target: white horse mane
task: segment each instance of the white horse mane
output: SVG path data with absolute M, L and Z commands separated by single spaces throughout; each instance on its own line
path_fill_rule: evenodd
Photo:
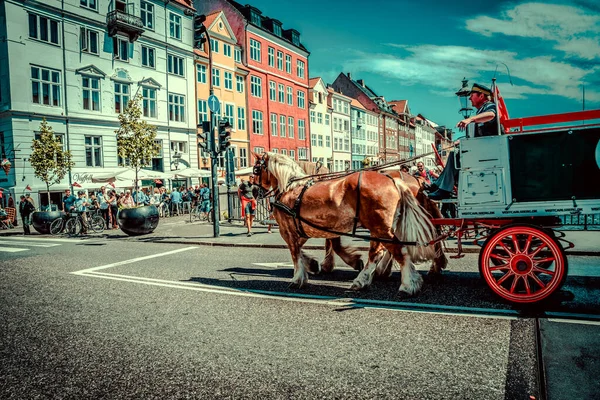
M 297 180 L 290 183 L 291 178 L 297 178 L 306 177 L 307 175 L 297 163 L 286 155 L 275 153 L 267 152 L 268 160 L 267 164 L 269 172 L 272 173 L 278 182 L 278 190 L 282 193 L 300 186 L 304 185 L 304 180 Z

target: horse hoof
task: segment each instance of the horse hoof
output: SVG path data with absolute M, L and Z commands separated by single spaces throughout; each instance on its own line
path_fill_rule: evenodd
M 354 270 L 358 271 L 362 271 L 364 268 L 364 263 L 361 258 L 355 263 L 354 267 L 353 265 Z
M 314 259 L 311 259 L 309 262 L 308 268 L 308 272 L 315 275 L 320 273 L 321 271 L 320 265 L 318 261 Z
M 428 283 L 432 283 L 436 284 L 437 283 L 441 283 L 443 279 L 443 276 L 441 272 L 439 272 L 429 271 L 429 272 L 425 277 L 425 281 Z
M 301 289 L 304 285 L 304 283 L 302 282 L 291 282 L 288 286 L 289 289 Z

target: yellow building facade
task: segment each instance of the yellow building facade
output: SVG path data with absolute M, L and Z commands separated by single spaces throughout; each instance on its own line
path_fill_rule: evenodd
M 210 95 L 210 80 L 212 79 L 213 94 L 220 100 L 220 110 L 216 115 L 217 119 L 228 119 L 233 129 L 231 135 L 231 148 L 234 152 L 235 169 L 237 170 L 248 167 L 251 163 L 249 151 L 247 93 L 246 79 L 249 71 L 242 63 L 242 47 L 238 45 L 238 40 L 235 36 L 223 12 L 219 11 L 207 16 L 204 24 L 209 32 L 212 57 L 212 73 L 209 69 L 208 43 L 204 43 L 203 47 L 196 51 L 196 97 L 199 126 L 204 121 L 210 120 L 210 112 L 207 101 Z M 198 164 L 200 168 L 210 168 L 210 156 L 200 150 Z M 226 163 L 222 154 L 218 161 L 219 176 L 224 177 Z M 203 131 L 198 128 L 199 133 Z

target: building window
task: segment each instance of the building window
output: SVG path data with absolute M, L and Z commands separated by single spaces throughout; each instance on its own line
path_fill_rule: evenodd
M 325 138 L 325 146 L 329 148 L 331 147 L 331 137 L 328 135 L 326 135 Z
M 251 92 L 252 96 L 261 98 L 262 96 L 262 82 L 261 78 L 255 76 L 251 76 Z
M 163 165 L 163 145 L 162 140 L 158 139 L 154 141 L 158 146 L 159 149 L 159 153 L 152 158 L 152 170 L 155 171 L 160 171 L 162 172 L 164 168 Z
M 311 110 L 310 113 L 310 121 L 311 123 L 315 123 L 316 122 L 315 115 L 316 115 L 315 111 Z
M 329 114 L 325 114 L 325 125 L 328 126 L 330 125 L 330 116 Z
M 299 119 L 298 122 L 298 139 L 301 140 L 305 140 L 306 138 L 305 125 L 305 121 L 301 119 Z
M 284 103 L 285 103 L 285 87 L 283 84 L 279 84 L 278 87 L 278 98 L 279 102 Z
M 269 84 L 269 99 L 272 101 L 276 101 L 276 84 L 274 81 L 270 81 Z
M 237 63 L 241 63 L 241 49 L 237 48 L 235 48 L 234 51 L 234 61 Z
M 60 72 L 44 68 L 31 66 L 32 97 L 32 102 L 34 103 L 52 106 L 61 106 L 61 95 Z
M 239 167 L 242 168 L 244 168 L 248 166 L 248 159 L 247 154 L 247 150 L 244 146 L 244 148 L 239 148 L 239 159 L 240 163 Z
M 236 76 L 236 88 L 237 92 L 242 93 L 244 92 L 244 78 L 241 76 Z
M 86 166 L 91 167 L 102 167 L 102 141 L 100 136 L 85 136 L 84 142 L 85 144 Z
M 253 110 L 252 113 L 253 133 L 262 135 L 263 133 L 263 114 L 262 112 L 257 110 Z
M 156 89 L 152 88 L 143 88 L 142 91 L 143 115 L 146 117 L 157 118 L 156 97 Z
M 142 23 L 145 28 L 152 30 L 154 29 L 154 5 L 150 3 L 145 1 L 141 1 L 140 6 Z
M 323 114 L 320 112 L 318 112 L 317 115 L 317 123 L 319 124 L 323 124 Z
M 288 137 L 290 138 L 294 138 L 294 118 L 292 117 L 288 117 Z
M 80 45 L 81 51 L 86 52 L 92 54 L 99 54 L 99 47 L 98 45 L 99 35 L 97 31 L 91 30 L 84 27 L 80 27 Z
M 291 56 L 286 54 L 285 56 L 286 62 L 286 72 L 291 74 L 292 72 L 292 60 Z
M 305 107 L 305 93 L 302 91 L 297 91 L 297 97 L 298 107 L 304 109 Z
M 188 143 L 183 141 L 171 141 L 170 144 L 171 152 L 174 154 L 187 154 L 188 152 L 188 146 L 187 148 Z
M 206 66 L 204 65 L 199 65 L 201 64 L 197 65 L 197 82 L 205 84 L 206 82 Z
M 298 148 L 298 159 L 301 160 L 306 160 L 307 158 L 307 149 L 305 148 Z
M 280 127 L 279 125 L 280 131 L 280 136 L 282 137 L 286 137 L 286 116 L 282 115 L 280 115 Z
M 288 105 L 293 105 L 293 91 L 292 87 L 287 86 L 287 101 Z
M 179 57 L 169 54 L 168 57 L 168 72 L 175 75 L 184 76 L 184 59 L 180 57 Z
M 220 70 L 213 68 L 212 71 L 212 80 L 213 86 L 218 87 L 220 86 Z
M 318 135 L 318 145 L 319 147 L 323 147 L 323 135 Z
M 113 39 L 113 59 L 123 61 L 128 61 L 129 57 L 129 43 L 127 39 L 115 37 Z
M 149 47 L 143 46 L 141 47 L 142 59 L 142 65 L 147 67 L 154 68 L 155 68 L 155 49 Z
M 224 74 L 224 83 L 225 89 L 233 90 L 232 89 L 232 73 L 230 72 L 225 71 Z
M 317 135 L 314 133 L 312 133 L 311 136 L 311 146 L 316 147 L 317 145 Z
M 208 121 L 209 121 L 208 109 L 206 100 L 198 100 L 198 118 L 199 122 Z
M 279 51 L 277 53 L 277 67 L 279 70 L 283 70 L 283 52 Z
M 273 148 L 272 147 L 271 152 L 277 154 L 278 153 L 278 149 L 277 148 Z
M 54 44 L 59 44 L 58 22 L 54 20 L 34 14 L 29 13 L 29 37 L 35 39 Z
M 127 106 L 130 96 L 130 86 L 129 84 L 114 82 L 115 100 L 115 113 L 122 113 Z
M 219 42 L 215 39 L 211 38 L 210 41 L 210 48 L 212 52 L 217 53 L 219 52 Z
M 253 39 L 250 39 L 250 58 L 255 61 L 260 62 L 261 62 L 261 43 Z
M 173 13 L 169 13 L 169 33 L 171 38 L 175 38 L 176 39 L 181 40 L 181 17 Z
M 289 157 L 294 160 L 295 160 L 295 150 L 290 149 L 289 152 Z
M 268 47 L 268 64 L 270 67 L 274 67 L 274 48 L 270 47 Z
M 100 83 L 99 78 L 82 76 L 83 96 L 83 109 L 94 111 L 100 111 Z
M 245 108 L 241 107 L 237 107 L 237 129 L 240 130 L 244 130 L 246 129 L 245 112 Z
M 173 94 L 169 94 L 168 97 L 169 121 L 184 122 L 185 116 L 185 97 L 182 95 Z
M 277 136 L 277 114 L 271 112 L 270 119 L 271 135 L 273 136 Z
M 297 76 L 300 78 L 304 78 L 305 68 L 305 64 L 303 61 L 299 60 L 297 60 Z
M 264 153 L 264 148 L 262 147 L 254 147 L 254 151 L 256 154 L 260 154 Z
M 98 5 L 96 0 L 80 0 L 80 6 L 94 10 L 97 10 Z
M 223 43 L 223 54 L 228 57 L 231 57 L 231 45 Z
M 225 117 L 229 122 L 229 123 L 233 129 L 235 127 L 234 114 L 234 105 L 232 104 L 225 104 Z

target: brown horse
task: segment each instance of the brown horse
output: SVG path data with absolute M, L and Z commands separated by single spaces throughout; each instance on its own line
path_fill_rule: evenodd
M 334 253 L 338 254 L 343 261 L 350 266 L 357 270 L 362 269 L 362 261 L 360 255 L 354 248 L 347 246 L 342 246 L 340 238 L 326 239 L 325 247 L 326 253 L 325 258 L 321 264 L 321 270 L 326 273 L 333 271 L 335 266 Z M 381 172 L 405 184 L 416 198 L 419 203 L 432 218 L 442 218 L 442 215 L 436 203 L 423 194 L 422 179 L 398 170 L 385 170 Z M 380 254 L 381 260 L 378 264 L 375 275 L 381 277 L 386 277 L 391 275 L 394 260 L 390 253 L 387 252 L 384 246 L 380 244 L 378 251 Z M 444 253 L 440 242 L 436 242 L 434 246 L 435 250 L 435 256 L 430 269 L 429 274 L 435 276 L 439 275 L 442 270 L 446 268 L 448 261 Z
M 319 181 L 310 186 L 306 185 L 309 179 L 301 179 L 307 176 L 296 163 L 285 155 L 270 153 L 254 154 L 257 160 L 254 173 L 258 178 L 259 185 L 266 189 L 275 188 L 278 201 L 273 212 L 282 236 L 289 248 L 294 266 L 294 274 L 291 285 L 300 288 L 307 282 L 310 259 L 301 251 L 308 237 L 339 238 L 341 234 L 353 231 L 357 223 L 370 231 L 371 238 L 368 263 L 353 283 L 353 287 L 360 288 L 366 286 L 370 281 L 376 268 L 380 242 L 400 265 L 402 280 L 400 290 L 411 295 L 419 291 L 422 285 L 422 277 L 416 272 L 412 261 L 432 260 L 436 253 L 429 243 L 433 240 L 435 230 L 428 217 L 406 185 L 383 174 L 371 171 L 357 172 L 339 178 Z

